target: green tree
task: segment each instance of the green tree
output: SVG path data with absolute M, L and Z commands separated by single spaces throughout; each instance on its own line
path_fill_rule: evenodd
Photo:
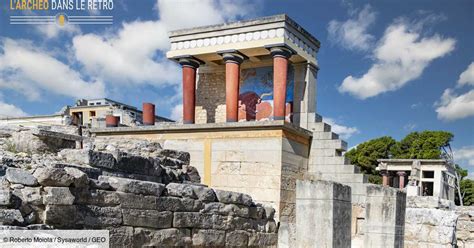
M 409 134 L 394 146 L 392 147 L 391 152 L 394 158 L 415 159 L 439 159 L 441 155 L 441 149 L 449 145 L 453 137 L 451 133 L 443 131 L 424 131 L 422 132 L 413 132 Z
M 345 154 L 350 159 L 352 163 L 360 167 L 363 173 L 369 175 L 369 182 L 381 184 L 381 178 L 376 168 L 378 164 L 377 159 L 397 158 L 414 159 L 440 159 L 442 152 L 442 148 L 448 146 L 453 137 L 451 133 L 443 131 L 425 131 L 421 132 L 412 132 L 398 142 L 389 136 L 385 136 L 367 141 L 358 145 L 356 148 L 352 149 Z
M 356 148 L 349 151 L 345 154 L 352 162 L 353 164 L 358 165 L 363 173 L 369 175 L 369 182 L 374 183 L 381 183 L 381 178 L 376 170 L 377 164 L 377 159 L 389 158 L 390 150 L 396 143 L 394 139 L 388 136 L 384 136 L 379 138 L 373 139 L 363 143 L 359 144 Z
M 469 206 L 474 205 L 474 180 L 468 179 L 463 179 L 460 184 L 461 188 L 461 194 L 463 194 L 464 195 L 463 200 L 463 202 L 465 206 Z

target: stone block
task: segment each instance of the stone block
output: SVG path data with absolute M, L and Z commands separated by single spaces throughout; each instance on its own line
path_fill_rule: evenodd
M 96 190 L 90 190 L 92 191 L 87 191 L 88 194 L 77 198 L 77 203 L 80 204 L 92 205 L 101 206 L 115 206 L 120 205 L 120 198 L 118 193 L 114 191 Z
M 192 243 L 191 234 L 190 230 L 186 229 L 182 229 L 172 228 L 156 230 L 144 228 L 134 228 L 134 247 L 189 247 Z
M 298 180 L 296 188 L 296 247 L 351 247 L 351 215 L 352 211 L 351 196 L 351 191 L 350 187 L 338 183 L 326 181 L 304 181 Z
M 57 229 L 65 229 L 70 228 L 72 229 L 76 227 L 77 217 L 76 219 L 77 213 L 76 206 L 72 205 L 47 205 L 44 214 L 43 218 L 44 220 L 44 224 L 50 225 Z
M 119 248 L 127 248 L 134 247 L 134 232 L 133 227 L 123 226 L 119 227 L 108 227 L 105 229 L 109 230 L 109 238 L 110 244 L 109 242 L 110 247 Z
M 11 204 L 11 193 L 10 189 L 0 189 L 0 206 L 7 206 Z
M 249 233 L 246 231 L 241 230 L 237 230 L 235 231 L 227 232 L 226 235 L 226 239 L 225 246 L 228 247 L 247 247 L 248 245 L 249 237 Z
M 13 209 L 0 209 L 0 225 L 18 225 L 24 222 L 24 220 L 20 211 L 21 210 Z
M 147 195 L 160 196 L 164 189 L 166 185 L 157 183 L 123 178 L 104 176 L 99 176 L 99 181 L 103 181 L 108 183 L 111 187 L 117 191 L 128 193 Z
M 225 231 L 213 230 L 197 230 L 193 231 L 193 236 L 192 241 L 194 246 L 207 247 L 215 247 L 224 246 L 226 242 L 225 235 Z
M 200 211 L 203 213 L 215 214 L 237 216 L 248 218 L 250 214 L 250 210 L 249 207 L 245 206 L 238 205 L 232 204 L 226 204 L 219 202 L 211 202 L 205 204 L 203 209 Z
M 117 165 L 116 167 L 117 162 L 115 158 L 112 154 L 108 153 L 99 152 L 95 151 L 91 151 L 89 154 L 89 164 L 94 167 L 102 168 L 106 169 L 115 170 L 117 169 Z
M 66 187 L 70 186 L 73 183 L 74 179 L 71 175 L 67 173 L 65 169 L 61 168 L 56 168 L 43 167 L 36 169 L 33 175 L 38 181 L 39 184 L 43 186 L 47 186 Z
M 149 210 L 127 209 L 122 209 L 123 221 L 124 225 L 134 226 L 139 227 L 164 228 L 170 228 L 172 225 L 173 213 L 169 211 L 160 212 L 155 210 Z
M 276 247 L 278 242 L 278 235 L 275 233 L 264 233 L 254 232 L 250 234 L 248 246 L 251 247 Z
M 41 193 L 41 188 L 39 187 L 26 187 L 20 190 L 21 192 L 22 197 L 21 198 L 23 202 L 34 205 L 39 205 L 43 204 L 43 201 Z
M 149 175 L 159 175 L 161 172 L 161 170 L 155 171 L 155 164 L 153 159 L 147 157 L 139 156 L 134 155 L 121 152 L 119 152 L 117 157 L 117 161 L 116 168 L 121 171 L 138 174 Z M 150 174 L 151 172 L 155 172 L 156 173 Z
M 174 213 L 173 222 L 173 227 L 180 228 L 199 228 L 208 229 L 213 228 L 213 224 L 212 215 L 208 215 L 196 212 L 176 212 Z
M 77 208 L 77 212 L 79 217 L 79 221 L 87 228 L 100 228 L 108 226 L 117 226 L 122 224 L 122 213 L 120 208 L 116 207 L 102 207 L 91 205 L 78 205 Z
M 199 211 L 204 208 L 204 204 L 201 201 L 188 198 L 168 197 L 160 197 L 156 199 L 156 209 L 160 210 L 161 211 L 171 211 L 175 212 L 188 211 L 188 212 L 195 211 Z
M 236 204 L 248 206 L 251 206 L 253 202 L 251 196 L 241 193 L 228 191 L 222 190 L 214 190 L 216 194 L 217 199 L 219 202 L 231 204 Z
M 89 179 L 89 186 L 94 189 L 107 190 L 113 190 L 113 189 L 108 182 L 104 181 L 100 181 L 95 179 Z
M 30 186 L 36 186 L 38 182 L 36 178 L 30 173 L 24 170 L 16 168 L 8 168 L 6 171 L 6 178 L 10 183 L 14 183 L 19 184 Z
M 176 151 L 178 150 L 162 149 L 158 154 L 158 156 L 174 158 L 179 160 L 183 162 L 185 164 L 189 164 L 190 160 L 190 155 L 188 152 Z
M 121 208 L 128 209 L 151 209 L 153 210 L 160 209 L 158 205 L 157 206 L 157 201 L 158 197 L 152 196 L 145 196 L 128 193 L 118 192 L 116 192 L 120 200 L 120 204 Z
M 58 152 L 58 156 L 59 156 L 64 159 L 65 162 L 83 165 L 86 165 L 90 163 L 90 156 L 91 150 L 81 149 L 64 149 Z
M 66 173 L 70 175 L 73 179 L 73 181 L 72 185 L 74 185 L 74 187 L 84 187 L 88 185 L 89 184 L 89 180 L 87 175 L 85 173 L 78 169 L 70 167 L 66 167 L 64 168 L 66 172 Z
M 404 247 L 404 237 L 406 194 L 398 189 L 376 185 L 367 185 L 366 211 L 364 233 L 364 247 Z
M 75 197 L 72 195 L 68 187 L 44 187 L 45 194 L 43 198 L 43 204 L 46 205 L 72 205 L 74 202 Z

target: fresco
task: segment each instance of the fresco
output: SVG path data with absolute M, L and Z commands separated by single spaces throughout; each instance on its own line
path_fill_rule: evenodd
M 265 67 L 245 69 L 241 71 L 242 80 L 240 85 L 239 106 L 239 121 L 245 120 L 249 121 L 272 120 L 273 118 L 273 66 Z M 291 112 L 293 99 L 294 73 L 293 68 L 290 66 L 288 71 L 288 75 L 286 99 L 286 117 L 287 121 L 291 121 Z

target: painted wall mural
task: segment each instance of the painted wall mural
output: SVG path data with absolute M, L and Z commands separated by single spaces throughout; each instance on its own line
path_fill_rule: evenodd
M 273 66 L 264 67 L 245 69 L 241 71 L 242 80 L 240 85 L 239 106 L 239 121 L 254 121 L 273 120 Z M 293 97 L 294 81 L 294 72 L 293 67 L 290 66 L 288 72 L 286 100 L 286 117 L 287 121 L 291 121 Z

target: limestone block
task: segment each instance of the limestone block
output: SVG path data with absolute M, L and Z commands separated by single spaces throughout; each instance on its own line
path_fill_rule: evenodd
M 351 247 L 351 215 L 352 211 L 351 196 L 351 191 L 350 187 L 337 183 L 326 181 L 306 181 L 298 180 L 296 188 L 296 247 Z
M 247 231 L 240 230 L 236 230 L 236 231 L 227 232 L 226 235 L 225 247 L 246 247 L 248 246 L 249 234 Z
M 406 194 L 403 192 L 397 189 L 375 185 L 369 185 L 367 188 L 367 197 L 364 236 L 364 247 L 403 247 L 404 238 L 405 214 Z
M 96 180 L 97 179 L 89 179 L 89 186 L 94 189 L 108 190 L 112 190 L 112 188 L 108 182 Z
M 85 165 L 90 163 L 90 154 L 91 150 L 83 149 L 64 149 L 58 152 L 58 156 L 64 159 L 65 162 L 76 164 Z
M 23 223 L 24 220 L 20 211 L 16 209 L 0 209 L 0 225 L 17 225 Z
M 89 180 L 87 175 L 85 173 L 78 169 L 70 167 L 65 167 L 64 169 L 73 179 L 73 183 L 72 183 L 76 188 L 80 187 L 84 187 L 88 185 L 89 184 Z
M 43 220 L 44 218 L 44 223 L 52 226 L 55 228 L 67 229 L 68 228 L 74 228 L 76 225 L 76 220 L 77 213 L 76 206 L 72 205 L 47 205 L 44 213 Z
M 116 167 L 117 162 L 115 158 L 112 154 L 108 153 L 99 152 L 95 151 L 91 151 L 89 154 L 89 164 L 94 167 L 116 170 L 117 166 Z
M 173 227 L 180 228 L 199 228 L 208 229 L 213 228 L 213 224 L 212 215 L 206 215 L 201 213 L 193 212 L 176 212 L 174 213 L 173 222 Z
M 123 221 L 124 225 L 127 225 L 139 227 L 165 228 L 170 228 L 172 225 L 173 213 L 169 211 L 160 212 L 155 210 L 149 210 L 127 209 L 122 209 Z
M 157 201 L 158 197 L 152 196 L 143 196 L 129 193 L 117 192 L 117 194 L 120 200 L 120 204 L 121 208 L 130 209 L 150 209 L 155 210 L 159 208 L 158 204 L 157 206 Z
M 230 203 L 243 205 L 247 206 L 251 206 L 252 202 L 252 198 L 249 195 L 235 192 L 220 190 L 214 190 L 216 194 L 218 201 L 224 203 Z
M 204 204 L 201 201 L 188 198 L 168 197 L 160 197 L 156 199 L 156 209 L 160 210 L 161 211 L 171 211 L 175 212 L 188 211 L 199 211 L 204 208 Z
M 74 179 L 71 175 L 67 173 L 65 169 L 61 168 L 56 168 L 43 167 L 36 169 L 33 175 L 37 179 L 39 184 L 43 186 L 48 186 L 67 187 L 71 185 L 73 183 Z
M 11 193 L 10 189 L 0 189 L 0 206 L 6 206 L 10 205 L 11 201 Z
M 205 186 L 189 184 L 175 183 L 169 183 L 166 187 L 168 195 L 173 196 L 182 197 L 186 197 L 196 199 L 198 199 L 202 201 L 211 202 L 216 200 L 216 197 L 214 192 L 212 189 Z
M 109 230 L 109 235 L 110 247 L 125 248 L 133 247 L 134 243 L 134 227 L 123 226 L 121 227 L 108 227 L 105 229 Z
M 192 240 L 194 246 L 201 246 L 205 247 L 216 246 L 224 246 L 226 241 L 225 236 L 225 231 L 213 230 L 196 230 L 198 231 L 193 231 L 193 236 Z
M 219 202 L 210 202 L 212 203 L 207 203 L 204 205 L 204 209 L 201 210 L 202 213 L 214 214 L 229 215 L 234 216 L 239 216 L 248 218 L 250 214 L 250 210 L 249 207 L 236 205 L 234 204 L 226 204 Z
M 278 235 L 274 233 L 260 233 L 256 232 L 258 233 L 251 233 L 249 237 L 249 241 L 248 246 L 253 247 L 276 247 L 277 245 L 278 239 Z
M 45 194 L 43 198 L 43 204 L 46 205 L 72 205 L 74 201 L 75 198 L 71 193 L 68 187 L 44 187 Z
M 90 228 L 99 228 L 109 226 L 117 226 L 122 224 L 122 213 L 119 207 L 102 207 L 91 205 L 81 205 L 77 207 L 77 212 L 79 216 L 79 219 L 85 227 Z
M 77 203 L 82 204 L 87 204 L 99 206 L 116 206 L 120 204 L 120 200 L 119 193 L 114 191 L 96 190 L 91 190 L 93 191 L 88 191 L 88 194 L 82 197 L 78 197 L 77 199 Z
M 22 189 L 21 190 L 21 195 L 22 195 L 21 199 L 26 203 L 28 203 L 34 205 L 39 205 L 43 204 L 43 201 L 41 193 L 41 188 L 39 187 L 26 187 Z
M 111 187 L 117 191 L 128 193 L 140 194 L 147 195 L 160 196 L 164 189 L 166 185 L 157 183 L 145 181 L 131 179 L 114 177 L 104 176 L 99 176 L 99 181 L 104 181 L 108 183 Z
M 11 167 L 6 170 L 6 179 L 11 183 L 21 184 L 29 186 L 34 186 L 38 183 L 36 178 L 28 172 L 24 170 L 16 168 L 11 168 Z
M 190 246 L 192 242 L 190 230 L 186 229 L 169 228 L 167 229 L 156 230 L 144 228 L 134 228 L 134 233 L 133 242 L 135 247 L 170 247 L 175 246 L 182 247 L 186 247 Z
M 190 154 L 187 152 L 180 151 L 167 149 L 162 149 L 158 154 L 158 156 L 168 157 L 177 159 L 183 162 L 185 163 L 183 164 L 189 164 L 190 160 Z

